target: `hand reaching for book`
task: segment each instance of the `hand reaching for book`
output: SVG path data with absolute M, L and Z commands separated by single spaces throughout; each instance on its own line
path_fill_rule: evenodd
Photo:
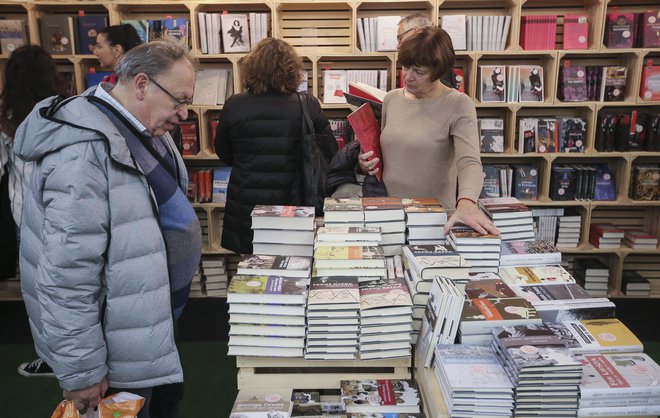
M 365 153 L 359 154 L 358 159 L 361 171 L 370 175 L 375 175 L 379 172 L 379 168 L 377 166 L 379 162 L 379 158 L 374 158 L 370 159 L 374 154 L 373 150 Z
M 500 232 L 494 224 L 478 207 L 476 203 L 468 199 L 460 199 L 457 203 L 456 209 L 447 222 L 444 228 L 446 234 L 448 234 L 451 227 L 458 223 L 464 224 L 472 228 L 477 232 L 484 235 L 487 234 L 500 235 Z

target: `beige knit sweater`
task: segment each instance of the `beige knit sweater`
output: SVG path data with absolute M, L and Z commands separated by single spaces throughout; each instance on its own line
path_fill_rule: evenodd
M 389 195 L 400 197 L 436 197 L 445 208 L 451 209 L 455 207 L 456 199 L 457 177 L 459 188 L 458 197 L 467 197 L 476 201 L 482 189 L 483 177 L 475 105 L 467 95 L 453 90 L 439 97 L 420 99 L 414 99 L 406 97 L 403 89 L 395 89 L 386 95 L 383 108 L 381 143 L 383 158 L 383 178 Z

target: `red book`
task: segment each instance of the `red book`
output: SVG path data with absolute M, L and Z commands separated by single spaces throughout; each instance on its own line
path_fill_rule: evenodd
M 375 152 L 371 158 L 378 158 L 379 162 L 376 166 L 379 170 L 375 177 L 382 182 L 383 164 L 382 155 L 380 145 L 380 126 L 372 108 L 370 104 L 366 103 L 347 116 L 347 118 L 360 144 L 364 153 L 371 151 Z
M 200 150 L 198 138 L 197 133 L 197 128 L 196 121 L 186 121 L 180 125 L 181 129 L 182 140 L 183 156 L 193 156 L 198 154 Z
M 209 124 L 210 128 L 210 141 L 213 154 L 215 154 L 215 140 L 217 131 L 218 123 L 219 125 L 219 120 L 217 119 L 213 119 L 215 120 L 211 120 Z
M 643 100 L 656 101 L 660 101 L 660 66 L 653 66 L 651 61 L 643 67 L 642 72 L 640 92 L 640 96 Z
M 462 68 L 454 68 L 453 70 L 455 77 L 457 86 L 456 87 L 457 90 L 462 93 L 465 93 L 465 81 L 464 72 Z
M 656 10 L 654 11 L 648 11 L 640 14 L 638 23 L 639 27 L 639 46 L 646 48 L 660 48 L 660 10 Z
M 563 49 L 588 49 L 588 35 L 589 29 L 588 16 L 584 15 L 580 15 L 566 14 L 564 18 L 563 45 Z
M 348 89 L 348 93 L 368 100 L 374 101 L 378 103 L 382 103 L 385 96 L 387 92 L 383 90 L 374 87 L 360 82 L 349 82 Z
M 625 231 L 619 228 L 612 224 L 601 223 L 599 224 L 591 224 L 590 229 L 590 234 L 593 234 L 603 238 L 623 238 L 625 234 Z
M 618 10 L 614 10 L 606 16 L 607 18 L 605 34 L 605 45 L 609 48 L 632 48 L 634 44 L 635 34 L 635 13 L 628 13 L 618 12 Z
M 198 170 L 193 170 L 188 173 L 188 180 L 187 197 L 190 202 L 195 203 L 198 201 L 198 182 L 199 174 Z

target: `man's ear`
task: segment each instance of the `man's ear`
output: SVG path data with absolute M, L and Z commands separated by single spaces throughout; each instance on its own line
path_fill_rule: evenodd
M 133 79 L 132 83 L 134 90 L 136 98 L 141 101 L 145 98 L 146 94 L 146 90 L 149 84 L 149 77 L 144 73 L 138 73 Z

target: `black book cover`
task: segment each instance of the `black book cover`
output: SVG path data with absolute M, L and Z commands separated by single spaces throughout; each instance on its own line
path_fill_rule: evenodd
M 500 197 L 500 193 L 501 189 L 500 184 L 500 180 L 499 167 L 492 165 L 484 164 L 482 167 L 484 175 L 483 187 L 479 198 L 485 198 Z
M 574 167 L 563 165 L 556 165 L 552 167 L 551 175 L 550 190 L 549 196 L 551 200 L 562 201 L 574 200 L 576 188 L 577 172 Z
M 611 114 L 601 114 L 599 117 L 597 126 L 596 147 L 597 151 L 602 152 L 609 152 L 614 151 L 614 137 L 615 139 L 618 123 L 618 116 Z
M 611 201 L 616 200 L 616 180 L 614 172 L 606 165 L 598 165 L 596 169 L 594 192 L 593 200 L 604 201 Z
M 537 165 L 532 164 L 514 164 L 512 167 L 514 171 L 513 196 L 521 200 L 537 200 L 538 196 L 538 182 L 539 178 Z
M 586 141 L 586 122 L 583 118 L 562 117 L 558 117 L 558 124 L 560 150 L 563 152 L 584 152 L 584 148 Z
M 646 146 L 646 150 L 656 152 L 660 151 L 660 114 L 650 115 L 647 119 L 647 126 L 646 130 L 647 134 Z
M 615 149 L 618 151 L 640 151 L 645 149 L 646 130 L 645 127 L 646 115 L 642 114 L 635 110 L 629 113 L 619 115 L 615 138 Z

